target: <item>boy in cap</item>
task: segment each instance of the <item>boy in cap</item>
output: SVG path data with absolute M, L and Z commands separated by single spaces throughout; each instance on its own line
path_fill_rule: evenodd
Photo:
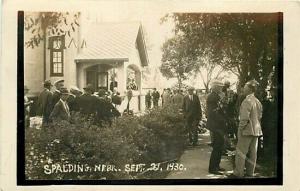
M 52 86 L 51 82 L 50 80 L 46 80 L 44 83 L 44 89 L 40 94 L 38 98 L 38 109 L 39 113 L 43 116 L 43 125 L 47 125 L 49 122 L 49 117 L 53 107 L 52 104 L 52 97 L 53 95 L 51 91 L 50 90 Z
M 257 150 L 258 140 L 259 136 L 262 136 L 261 122 L 262 114 L 262 105 L 259 100 L 255 97 L 254 93 L 256 92 L 258 85 L 258 81 L 252 80 L 246 83 L 244 87 L 243 92 L 246 97 L 243 101 L 240 108 L 238 134 L 238 142 L 236 148 L 235 166 L 234 173 L 229 177 L 235 178 L 239 178 L 244 177 L 244 169 L 246 166 L 246 172 L 245 177 L 253 177 L 256 163 L 257 155 Z
M 69 96 L 69 90 L 68 92 L 67 88 L 60 88 L 60 90 L 61 96 L 59 100 L 55 105 L 52 112 L 51 111 L 50 119 L 58 121 L 63 120 L 69 121 L 70 119 L 70 111 L 67 102 L 66 102 Z

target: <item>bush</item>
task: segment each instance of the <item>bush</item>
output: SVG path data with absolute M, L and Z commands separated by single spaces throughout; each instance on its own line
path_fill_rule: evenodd
M 104 125 L 104 127 L 93 125 L 93 120 L 86 118 L 79 113 L 72 114 L 72 123 L 64 121 L 54 123 L 49 126 L 38 129 L 31 128 L 26 130 L 25 135 L 26 168 L 25 169 L 26 179 L 100 179 L 128 179 L 141 178 L 140 173 L 136 172 L 126 173 L 123 168 L 127 164 L 134 164 L 143 163 L 148 165 L 154 162 L 160 162 L 177 159 L 181 156 L 186 144 L 186 140 L 182 116 L 171 107 L 167 108 L 159 108 L 151 111 L 142 116 L 123 116 L 113 121 L 112 125 Z M 90 171 L 79 173 L 75 172 L 71 173 L 63 173 L 61 172 L 49 174 L 44 173 L 44 165 L 50 165 L 53 164 L 86 164 L 90 165 L 107 164 L 112 164 L 116 166 L 116 169 L 122 169 L 122 171 L 117 172 L 90 172 Z M 143 175 L 143 178 L 151 178 L 153 175 Z

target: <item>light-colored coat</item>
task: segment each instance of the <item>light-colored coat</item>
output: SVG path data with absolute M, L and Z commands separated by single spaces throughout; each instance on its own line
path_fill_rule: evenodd
M 262 105 L 260 102 L 254 95 L 255 94 L 249 94 L 244 100 L 241 105 L 240 110 L 240 117 L 239 128 L 241 131 L 242 135 L 261 136 L 262 134 L 261 122 L 263 107 L 262 109 Z

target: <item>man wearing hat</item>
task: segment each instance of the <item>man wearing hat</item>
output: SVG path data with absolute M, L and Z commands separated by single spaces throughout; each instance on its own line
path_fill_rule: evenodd
M 38 113 L 42 115 L 43 117 L 43 125 L 47 125 L 49 122 L 49 117 L 53 107 L 52 104 L 52 97 L 53 95 L 51 91 L 50 90 L 52 86 L 51 82 L 50 80 L 46 80 L 44 83 L 44 89 L 40 94 L 38 98 Z
M 59 100 L 55 105 L 52 112 L 51 111 L 50 119 L 52 119 L 54 121 L 59 121 L 64 120 L 69 121 L 70 119 L 70 112 L 68 104 L 67 105 L 67 100 L 69 96 L 69 92 L 66 87 L 65 89 L 64 87 L 59 89 L 61 90 L 60 91 L 61 95 Z
M 202 117 L 202 112 L 200 102 L 198 96 L 194 94 L 194 87 L 193 89 L 192 87 L 188 89 L 188 95 L 185 96 L 183 102 L 183 112 L 186 124 L 186 127 L 188 131 L 190 144 L 191 144 L 194 146 L 196 146 L 198 141 L 198 135 L 197 128 Z
M 257 150 L 258 140 L 259 136 L 262 136 L 261 122 L 262 114 L 262 105 L 258 99 L 256 98 L 254 94 L 257 90 L 258 82 L 254 80 L 251 80 L 246 83 L 244 87 L 243 92 L 246 97 L 243 101 L 240 108 L 239 118 L 238 137 L 238 142 L 236 147 L 235 168 L 232 177 L 244 177 L 244 173 L 246 177 L 253 177 L 256 163 L 257 155 Z M 243 171 L 246 166 L 246 173 Z
M 61 79 L 54 82 L 55 89 L 56 88 L 53 94 L 53 98 L 52 102 L 53 106 L 54 107 L 56 103 L 60 100 L 61 93 L 60 91 L 62 90 L 60 89 L 64 87 L 64 81 L 65 80 Z
M 152 96 L 153 104 L 154 107 L 158 107 L 158 103 L 160 96 L 160 95 L 156 88 L 153 88 Z
M 78 100 L 78 104 L 80 112 L 84 114 L 91 115 L 89 114 L 94 114 L 96 113 L 96 109 L 97 97 L 93 95 L 94 91 L 92 84 L 88 84 L 87 86 L 83 88 L 84 90 L 84 94 L 79 97 Z
M 211 132 L 213 134 L 212 139 L 212 144 L 213 150 L 212 150 L 210 159 L 209 164 L 209 173 L 216 174 L 221 174 L 220 171 L 226 170 L 220 167 L 220 163 L 224 146 L 224 136 L 226 129 L 225 122 L 226 124 L 224 109 L 222 101 L 222 97 L 224 97 L 222 90 L 223 86 L 222 82 L 218 80 L 215 80 L 211 82 L 211 92 L 208 96 L 206 106 L 207 104 L 207 127 Z
M 79 96 L 83 95 L 82 94 L 82 91 L 77 88 L 77 87 L 74 86 L 70 88 L 70 94 L 67 100 L 67 101 L 70 111 L 77 111 L 79 110 L 78 101 Z
M 28 99 L 27 95 L 29 91 L 29 89 L 25 84 L 24 89 L 24 103 L 25 117 L 24 115 L 25 119 L 25 126 L 26 128 L 30 126 L 30 105 L 34 104 L 33 103 L 33 101 Z

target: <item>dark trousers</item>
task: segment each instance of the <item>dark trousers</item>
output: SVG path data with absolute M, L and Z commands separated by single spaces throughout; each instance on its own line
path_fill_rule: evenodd
M 197 144 L 198 140 L 198 128 L 199 120 L 197 119 L 187 119 L 186 124 L 189 137 L 189 142 L 193 144 Z
M 213 132 L 212 143 L 213 150 L 212 151 L 209 163 L 209 171 L 211 171 L 218 170 L 222 155 L 222 153 L 224 146 L 224 134 L 217 132 Z

